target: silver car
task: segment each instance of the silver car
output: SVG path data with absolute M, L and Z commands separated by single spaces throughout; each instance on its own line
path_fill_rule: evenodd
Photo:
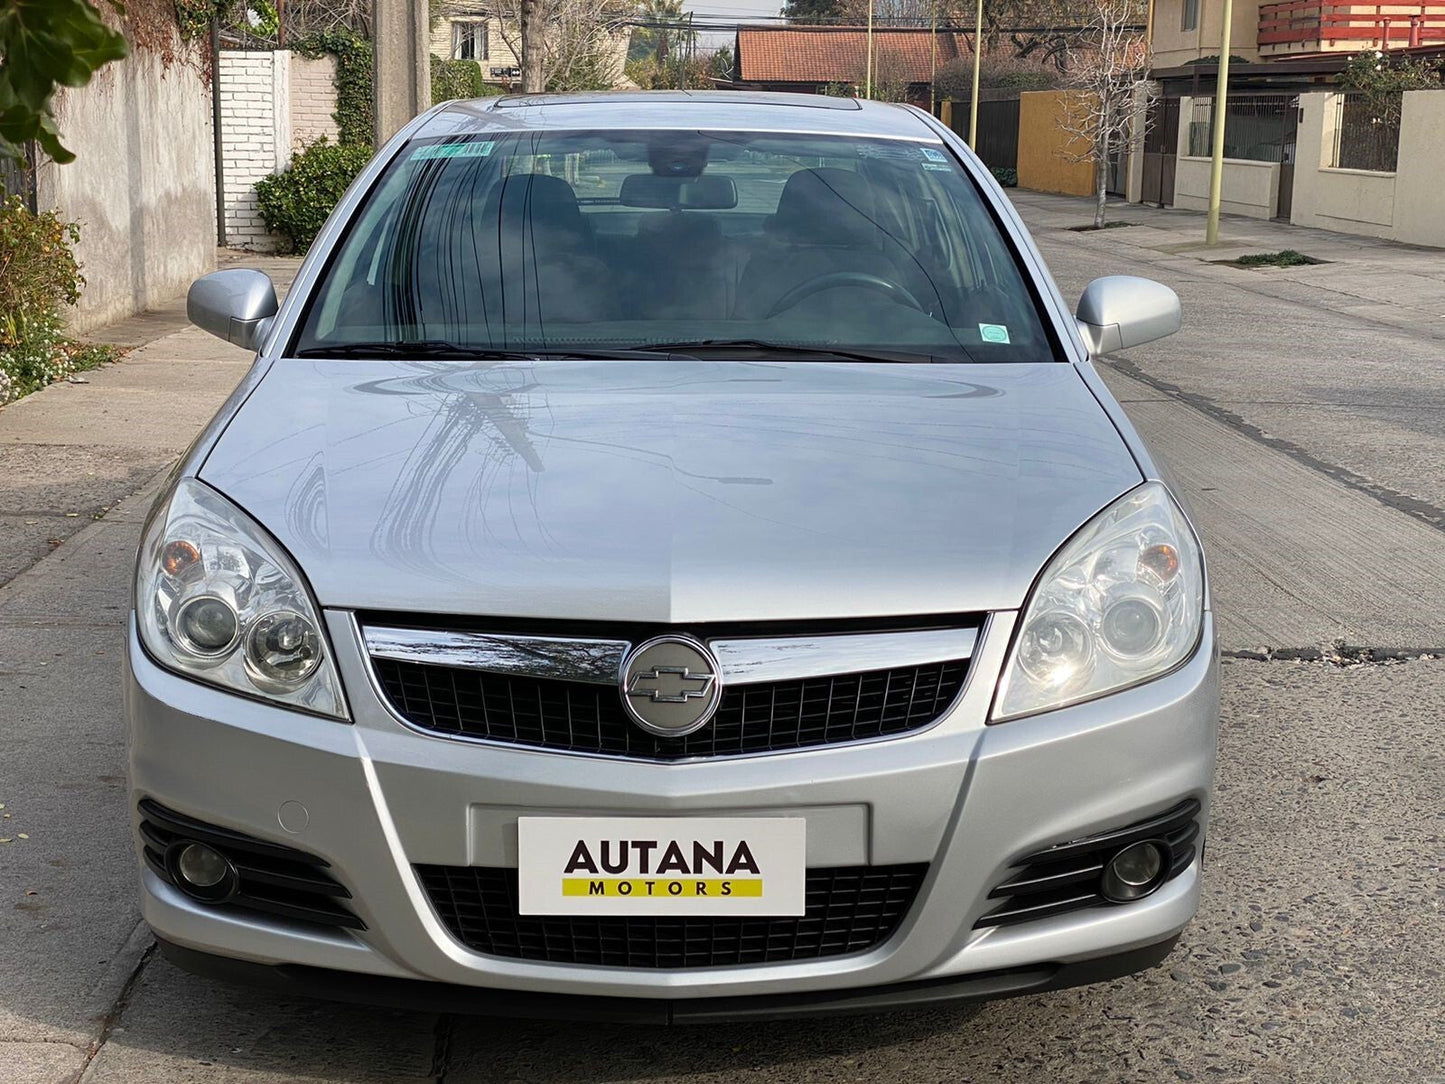
M 956 136 L 918 109 L 840 99 L 713 92 L 505 98 L 440 106 L 409 124 L 367 167 L 321 231 L 283 305 L 260 272 L 228 269 L 196 282 L 188 306 L 195 323 L 257 353 L 254 367 L 176 469 L 143 530 L 125 681 L 143 913 L 170 959 L 201 972 L 328 996 L 465 1011 L 671 1021 L 860 1010 L 1036 992 L 1114 977 L 1161 962 L 1198 906 L 1218 713 L 1216 646 L 1200 544 L 1176 492 L 1096 373 L 1090 357 L 1168 335 L 1181 321 L 1175 294 L 1141 278 L 1096 280 L 1071 316 L 1013 207 Z

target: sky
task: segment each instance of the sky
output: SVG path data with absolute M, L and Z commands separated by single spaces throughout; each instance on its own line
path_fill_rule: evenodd
M 733 24 L 750 20 L 778 16 L 781 9 L 781 0 L 684 0 L 684 10 L 694 13 L 695 21 L 700 25 L 706 22 Z M 732 45 L 733 33 L 730 26 L 726 32 L 699 34 L 699 46 L 705 50 Z

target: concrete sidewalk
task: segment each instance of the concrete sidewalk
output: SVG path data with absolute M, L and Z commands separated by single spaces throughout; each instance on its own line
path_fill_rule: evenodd
M 1206 216 L 1200 212 L 1111 202 L 1107 221 L 1129 223 L 1127 227 L 1084 233 L 1091 243 L 1117 251 L 1120 255 L 1160 266 L 1182 268 L 1266 295 L 1432 335 L 1445 334 L 1445 250 L 1405 245 L 1389 241 L 1231 215 L 1221 216 L 1219 245 L 1211 248 L 1204 243 Z M 1037 235 L 1092 224 L 1094 200 L 1012 189 L 1007 193 Z M 1224 263 L 1249 254 L 1277 252 L 1292 249 L 1323 263 L 1287 268 L 1242 268 Z
M 118 673 L 130 593 L 131 567 L 139 527 L 164 474 L 249 368 L 250 355 L 189 326 L 180 297 L 161 309 L 102 329 L 89 338 L 135 346 L 120 362 L 87 374 L 86 384 L 55 384 L 0 410 L 0 807 L 0 986 L 0 1082 L 77 1082 L 114 1028 L 131 980 L 153 943 L 127 891 L 135 876 L 129 841 Z M 299 260 L 259 259 L 222 252 L 221 266 L 258 266 L 272 274 L 280 289 L 289 285 Z
M 96 330 L 88 340 L 133 347 L 121 361 L 84 375 L 85 383 L 56 383 L 0 410 L 0 586 L 8 582 L 88 524 L 99 519 L 173 461 L 220 406 L 250 364 L 250 355 L 191 326 L 185 316 L 185 298 L 181 296 L 159 309 Z M 222 267 L 255 267 L 269 273 L 281 291 L 289 286 L 300 260 L 221 251 L 217 264 Z

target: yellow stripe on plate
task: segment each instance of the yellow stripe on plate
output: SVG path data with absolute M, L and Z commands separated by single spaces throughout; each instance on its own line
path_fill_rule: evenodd
M 763 879 L 585 878 L 573 878 L 562 879 L 562 895 L 570 897 L 647 898 L 722 898 L 743 897 L 760 898 L 763 894 Z

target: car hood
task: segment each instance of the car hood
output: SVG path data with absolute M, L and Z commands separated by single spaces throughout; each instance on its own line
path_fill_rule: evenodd
M 1139 467 L 1073 366 L 616 361 L 399 364 L 395 362 L 282 360 L 271 368 L 208 455 L 199 476 L 250 513 L 290 549 L 323 606 L 399 611 L 667 623 L 977 612 L 1020 607 L 1035 576 L 1058 546 L 1096 511 L 1141 481 Z

